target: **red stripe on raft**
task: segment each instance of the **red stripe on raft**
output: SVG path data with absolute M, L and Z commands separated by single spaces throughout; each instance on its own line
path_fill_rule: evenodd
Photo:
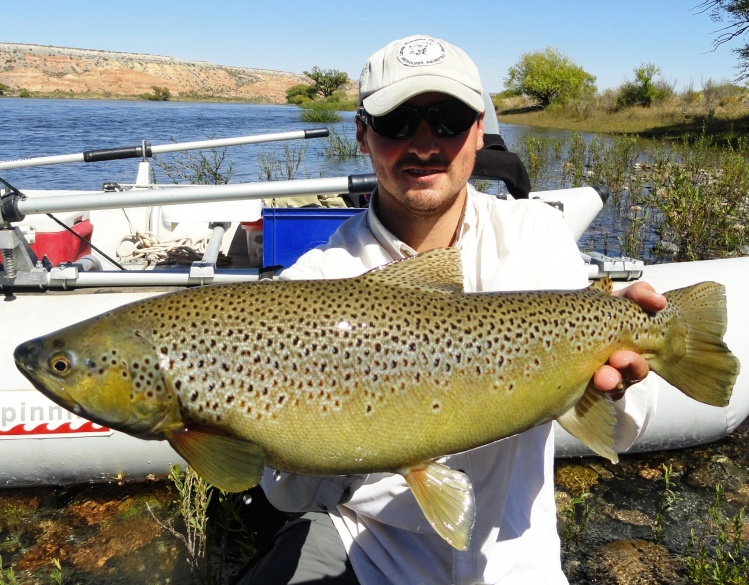
M 51 429 L 48 424 L 39 425 L 31 429 L 26 429 L 26 424 L 19 424 L 6 431 L 0 430 L 0 436 L 45 435 L 92 433 L 108 433 L 112 431 L 109 428 L 98 425 L 92 422 L 86 422 L 73 429 L 73 423 L 68 422 Z

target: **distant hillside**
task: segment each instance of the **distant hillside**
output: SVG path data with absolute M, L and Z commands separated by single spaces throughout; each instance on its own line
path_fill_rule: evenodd
M 248 100 L 260 103 L 286 103 L 286 89 L 307 80 L 303 75 L 262 69 L 223 66 L 201 61 L 188 61 L 166 56 L 0 42 L 0 82 L 10 88 L 10 94 L 25 90 L 33 93 L 111 98 L 125 98 L 153 92 L 153 86 L 167 87 L 174 98 L 223 98 Z

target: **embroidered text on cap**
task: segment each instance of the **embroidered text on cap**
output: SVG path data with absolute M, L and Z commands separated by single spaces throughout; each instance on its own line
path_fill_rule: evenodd
M 446 59 L 447 55 L 444 45 L 434 38 L 425 37 L 408 40 L 400 47 L 397 56 L 398 59 L 403 65 L 417 67 L 422 66 L 435 65 L 442 62 Z

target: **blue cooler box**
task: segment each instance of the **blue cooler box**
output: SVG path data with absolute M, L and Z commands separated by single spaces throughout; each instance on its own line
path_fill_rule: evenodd
M 294 264 L 301 255 L 319 245 L 327 242 L 331 234 L 347 219 L 363 211 L 365 208 L 262 208 L 263 228 L 263 264 L 267 267 L 280 265 L 287 268 Z

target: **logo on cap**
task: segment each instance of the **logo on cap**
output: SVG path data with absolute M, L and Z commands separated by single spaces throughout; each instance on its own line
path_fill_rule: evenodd
M 447 56 L 445 48 L 438 40 L 428 37 L 408 40 L 400 47 L 397 57 L 400 62 L 405 65 L 415 67 L 433 65 L 439 64 L 445 60 Z

